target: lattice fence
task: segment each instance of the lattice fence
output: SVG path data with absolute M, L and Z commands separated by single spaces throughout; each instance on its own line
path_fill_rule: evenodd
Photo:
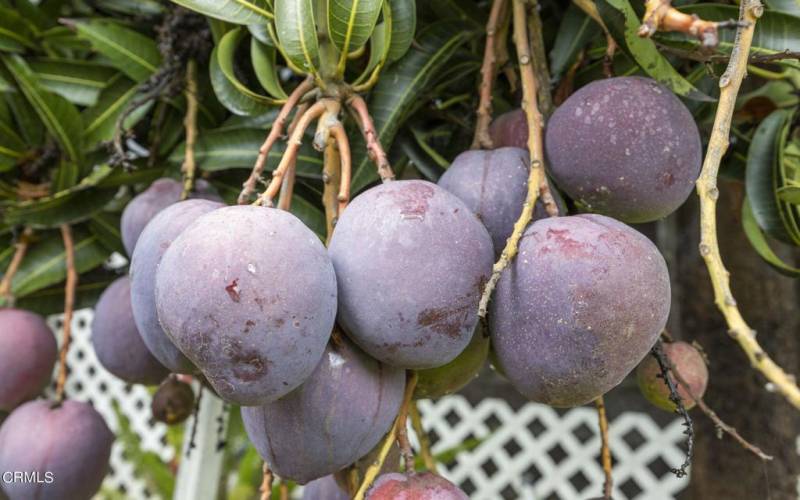
M 560 414 L 550 407 L 529 403 L 515 410 L 503 399 L 489 398 L 474 405 L 462 396 L 452 396 L 435 402 L 423 401 L 420 405 L 424 426 L 430 433 L 434 453 L 454 448 L 475 437 L 481 442 L 475 449 L 459 454 L 455 462 L 440 472 L 465 490 L 473 500 L 523 499 L 528 500 L 587 499 L 601 494 L 603 475 L 599 462 L 599 439 L 595 410 L 589 407 L 576 408 Z M 678 479 L 668 472 L 668 464 L 681 464 L 683 437 L 680 421 L 673 421 L 663 428 L 645 413 L 627 412 L 617 417 L 610 424 L 611 449 L 614 455 L 615 499 L 672 499 L 686 484 L 686 479 Z M 102 413 L 113 430 L 118 428 L 112 404 L 113 397 L 130 420 L 132 429 L 140 436 L 143 449 L 156 452 L 166 461 L 172 459 L 176 451 L 166 443 L 166 426 L 151 421 L 149 408 L 150 396 L 146 388 L 124 384 L 104 370 L 97 361 L 90 343 L 92 310 L 76 311 L 73 321 L 73 343 L 68 360 L 70 376 L 66 391 L 69 398 L 91 402 Z M 112 453 L 112 471 L 103 487 L 123 492 L 130 499 L 152 498 L 144 482 L 135 476 L 132 465 L 124 459 L 121 445 L 116 444 Z M 48 319 L 52 328 L 60 333 L 62 318 L 55 316 Z

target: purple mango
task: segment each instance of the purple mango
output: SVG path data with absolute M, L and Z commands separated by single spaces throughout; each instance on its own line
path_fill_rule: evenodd
M 23 402 L 33 398 L 40 394 L 51 378 L 57 357 L 57 344 L 53 333 L 42 318 L 34 313 L 18 309 L 0 309 L 0 413 L 9 412 Z
M 90 500 L 97 492 L 108 471 L 110 454 L 114 437 L 101 415 L 88 404 L 68 400 L 57 406 L 46 400 L 30 401 L 16 409 L 0 427 L 0 471 L 14 471 L 32 474 L 38 481 L 3 482 L 2 488 L 11 500 L 33 499 L 42 500 Z
M 155 296 L 159 321 L 171 340 L 203 374 L 220 397 L 234 404 L 255 406 L 273 401 L 289 393 L 310 376 L 321 358 L 334 324 L 337 300 L 336 277 L 325 248 L 317 236 L 292 214 L 281 210 L 254 206 L 232 206 L 218 209 L 201 216 L 176 238 L 164 254 L 157 270 Z
M 339 219 L 329 247 L 339 284 L 339 320 L 349 336 L 370 355 L 387 364 L 408 369 L 432 368 L 450 362 L 468 345 L 477 322 L 477 308 L 482 289 L 491 272 L 494 256 L 491 237 L 472 211 L 459 199 L 437 185 L 425 181 L 410 180 L 391 182 L 372 188 L 356 197 Z
M 408 474 L 394 473 L 385 474 L 378 477 L 366 495 L 366 500 L 468 500 L 468 496 L 454 484 L 440 476 L 429 472 Z
M 145 345 L 161 363 L 174 373 L 191 373 L 197 370 L 172 342 L 163 330 L 158 320 L 155 299 L 155 291 L 156 271 L 164 253 L 178 235 L 199 217 L 209 212 L 224 207 L 222 203 L 209 200 L 195 199 L 176 203 L 166 208 L 156 215 L 142 232 L 132 256 L 130 269 L 131 281 L 131 301 L 135 321 Z
M 264 460 L 277 475 L 303 484 L 338 471 L 370 452 L 390 428 L 402 402 L 406 376 L 403 370 L 386 366 L 368 356 L 343 336 L 335 334 L 319 364 L 309 379 L 293 392 L 274 402 L 258 407 L 242 408 L 242 416 L 247 434 Z
M 132 256 L 139 237 L 146 226 L 153 218 L 159 212 L 170 205 L 179 201 L 183 187 L 179 181 L 168 178 L 162 178 L 155 181 L 145 190 L 133 198 L 128 204 L 123 212 L 121 220 L 121 230 L 123 245 L 128 255 Z M 189 198 L 201 198 L 216 201 L 222 201 L 212 187 L 205 181 L 201 179 L 196 181 L 195 190 Z
M 531 400 L 559 407 L 571 407 L 589 402 L 616 386 L 632 371 L 652 347 L 665 325 L 670 307 L 670 281 L 665 261 L 653 243 L 640 233 L 620 222 L 601 215 L 588 214 L 539 220 L 526 230 L 520 243 L 519 254 L 498 282 L 489 315 L 492 344 L 502 370 L 515 388 Z
M 95 313 L 92 325 L 92 343 L 100 364 L 115 376 L 129 383 L 149 385 L 159 384 L 169 372 L 151 353 L 143 341 L 134 321 L 131 305 L 131 280 L 126 276 L 117 279 L 109 285 L 100 297 L 95 307 Z
M 464 152 L 457 156 L 451 165 L 438 181 L 438 185 L 461 199 L 481 220 L 492 238 L 496 256 L 500 255 L 522 211 L 527 194 L 527 185 L 530 162 L 527 150 L 510 147 L 491 150 L 472 150 Z M 533 221 L 549 216 L 540 198 L 535 205 Z M 560 213 L 564 214 L 564 206 L 559 204 Z
M 667 216 L 684 203 L 693 189 L 701 168 L 702 146 L 698 129 L 689 110 L 670 90 L 651 79 L 640 77 L 617 77 L 592 82 L 576 92 L 557 109 L 548 122 L 545 141 L 549 172 L 561 189 L 578 203 L 589 210 L 632 223 L 648 222 Z

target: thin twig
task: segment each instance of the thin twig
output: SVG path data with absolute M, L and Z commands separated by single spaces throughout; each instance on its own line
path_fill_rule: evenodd
M 493 145 L 489 132 L 489 127 L 492 117 L 492 91 L 496 73 L 496 64 L 498 58 L 496 36 L 501 12 L 506 0 L 493 0 L 488 20 L 486 26 L 486 37 L 483 60 L 481 68 L 481 81 L 479 91 L 480 95 L 476 121 L 475 131 L 471 147 L 473 149 L 491 149 Z
M 776 53 L 772 54 L 755 54 L 750 56 L 749 61 L 751 63 L 760 63 L 771 62 L 788 59 L 796 59 L 800 62 L 800 51 L 791 51 L 787 49 L 781 52 Z M 727 59 L 727 55 L 723 57 Z
M 268 135 L 259 150 L 259 154 L 254 165 L 250 175 L 243 185 L 243 188 L 238 198 L 238 204 L 246 204 L 253 193 L 266 165 L 269 152 L 277 140 L 281 137 L 284 125 L 292 110 L 306 93 L 314 88 L 314 81 L 309 77 L 298 85 L 290 95 L 282 107 L 277 116 Z
M 296 127 L 299 120 L 305 113 L 308 109 L 311 103 L 308 102 L 301 102 L 297 107 L 294 115 L 286 130 L 287 137 L 291 135 Z
M 513 65 L 509 64 L 510 56 L 508 45 L 508 34 L 510 29 L 511 21 L 509 2 L 504 2 L 500 17 L 496 39 L 496 52 L 497 56 L 496 67 L 502 71 L 506 78 L 509 84 L 509 89 L 512 94 L 516 93 L 519 85 L 517 74 Z
M 192 413 L 193 417 L 189 441 L 186 451 L 186 457 L 188 458 L 196 447 L 196 437 L 199 424 L 199 418 L 200 407 L 205 388 L 203 384 L 201 383 L 198 388 L 198 393 Z
M 274 198 L 278 193 L 282 184 L 283 177 L 289 168 L 294 164 L 306 130 L 312 121 L 322 115 L 325 110 L 325 105 L 323 101 L 318 101 L 308 109 L 298 122 L 297 126 L 288 140 L 287 145 L 280 162 L 272 174 L 272 178 L 266 189 L 253 204 L 271 206 Z
M 758 343 L 755 332 L 744 320 L 731 291 L 729 274 L 721 258 L 717 236 L 716 205 L 719 194 L 717 179 L 721 160 L 728 148 L 731 122 L 739 89 L 745 74 L 756 21 L 764 9 L 759 0 L 743 0 L 740 6 L 740 20 L 747 25 L 739 28 L 727 69 L 718 81 L 721 90 L 713 127 L 701 173 L 696 183 L 697 193 L 700 199 L 700 222 L 701 240 L 699 251 L 707 266 L 714 292 L 715 302 L 726 320 L 729 335 L 738 342 L 753 366 L 763 374 L 776 390 L 794 406 L 800 410 L 800 393 L 794 376 L 788 374 L 767 355 Z
M 285 481 L 281 481 L 280 485 L 279 486 L 279 499 L 282 500 L 289 500 L 289 490 L 288 483 Z
M 180 200 L 186 200 L 194 187 L 196 172 L 195 147 L 197 136 L 197 113 L 198 109 L 196 71 L 196 63 L 193 59 L 188 61 L 186 69 L 186 82 L 185 95 L 187 106 L 186 113 L 184 118 L 185 138 L 185 142 L 184 161 L 181 168 L 183 176 L 183 187 Z
M 261 486 L 260 485 L 261 500 L 270 500 L 272 494 L 272 490 L 273 486 L 274 476 L 266 462 L 264 462 L 262 468 L 262 474 L 263 474 Z
M 716 412 L 707 405 L 700 395 L 695 394 L 689 384 L 676 368 L 672 361 L 665 352 L 664 357 L 670 372 L 677 382 L 684 390 L 689 397 L 696 405 L 714 424 L 717 429 L 729 435 L 743 447 L 765 461 L 772 460 L 773 456 L 767 454 L 757 446 L 749 442 L 742 437 L 735 428 L 726 423 L 720 418 Z
M 519 61 L 523 92 L 522 105 L 526 115 L 528 127 L 528 146 L 531 164 L 527 183 L 528 191 L 521 215 L 516 222 L 512 234 L 509 238 L 499 260 L 494 264 L 492 274 L 485 287 L 479 305 L 479 316 L 483 319 L 486 315 L 489 301 L 496 285 L 503 271 L 517 254 L 519 241 L 532 218 L 533 210 L 539 195 L 542 184 L 547 182 L 544 174 L 542 134 L 543 120 L 537 106 L 537 85 L 530 54 L 527 32 L 525 5 L 524 0 L 513 0 L 513 23 L 514 39 Z
M 67 356 L 71 341 L 72 318 L 73 318 L 75 296 L 78 279 L 78 274 L 75 267 L 74 249 L 74 245 L 71 228 L 67 223 L 60 226 L 65 252 L 66 275 L 64 313 L 63 321 L 62 344 L 60 351 L 59 362 L 59 367 L 56 390 L 56 401 L 60 403 L 64 398 L 64 392 L 67 375 Z
M 360 128 L 365 139 L 369 157 L 376 164 L 379 176 L 382 182 L 387 182 L 393 180 L 395 176 L 390 165 L 385 152 L 381 144 L 372 119 L 369 113 L 367 105 L 363 98 L 359 95 L 355 94 L 348 100 L 347 104 L 356 114 L 358 118 Z
M 402 404 L 398 417 L 397 442 L 404 460 L 404 465 L 406 473 L 411 473 L 414 469 L 414 454 L 408 436 L 408 428 L 407 424 L 409 411 L 410 407 L 413 406 L 413 399 L 406 404 Z M 406 386 L 406 391 L 411 390 L 413 395 L 413 390 L 416 386 L 418 378 L 416 371 L 410 370 L 408 374 Z
M 715 48 L 719 43 L 718 29 L 723 28 L 745 27 L 747 22 L 744 18 L 739 21 L 732 21 L 714 22 L 701 19 L 697 16 L 684 13 L 672 7 L 671 0 L 645 0 L 645 13 L 637 34 L 641 37 L 650 37 L 658 31 L 674 31 L 681 32 L 698 39 L 705 48 Z
M 546 117 L 553 113 L 554 108 L 550 84 L 551 79 L 547 61 L 548 61 L 546 48 L 543 36 L 544 29 L 539 11 L 540 0 L 529 0 L 528 30 L 534 68 L 536 76 L 538 95 L 539 110 Z
M 614 39 L 611 35 L 607 33 L 606 38 L 607 47 L 604 55 L 603 62 L 603 73 L 606 78 L 612 78 L 614 75 L 614 71 L 613 62 L 617 47 L 616 41 Z
M 435 459 L 432 453 L 429 438 L 423 427 L 420 412 L 415 401 L 410 407 L 409 411 L 413 428 L 420 444 L 420 454 L 427 470 L 435 474 L 438 473 Z
M 325 211 L 326 221 L 326 240 L 329 244 L 339 213 L 337 197 L 337 192 L 341 177 L 341 161 L 339 152 L 334 141 L 329 141 L 323 155 L 323 203 Z
M 674 381 L 669 375 L 669 365 L 662 347 L 662 342 L 659 338 L 651 350 L 651 354 L 656 360 L 660 369 L 660 375 L 666 384 L 669 391 L 669 399 L 675 406 L 675 413 L 683 418 L 685 428 L 684 433 L 687 437 L 687 446 L 686 457 L 682 465 L 677 468 L 671 468 L 670 470 L 676 477 L 680 478 L 684 477 L 688 474 L 687 469 L 691 464 L 693 455 L 694 441 L 693 423 L 691 418 L 683 403 Z
M 282 181 L 279 196 L 277 208 L 285 211 L 289 211 L 291 207 L 294 187 L 296 179 L 296 160 L 290 164 Z
M 350 198 L 350 188 L 352 173 L 352 160 L 349 142 L 345 129 L 341 124 L 333 126 L 330 130 L 333 138 L 334 138 L 339 154 L 341 166 L 340 170 L 341 174 L 339 182 L 339 192 L 337 197 L 338 205 L 338 214 L 341 214 L 348 205 Z
M 601 460 L 605 478 L 603 492 L 604 499 L 609 500 L 612 498 L 613 488 L 612 463 L 612 459 L 609 441 L 609 431 L 605 403 L 602 395 L 594 401 L 598 412 L 598 418 L 601 440 Z
M 3 277 L 0 281 L 0 298 L 5 306 L 13 306 L 15 298 L 12 289 L 12 281 L 19 268 L 22 263 L 28 248 L 33 231 L 30 227 L 26 227 L 14 245 L 15 247 L 15 252 Z
M 415 374 L 407 379 L 402 405 L 397 417 L 392 427 L 385 437 L 375 461 L 366 470 L 361 484 L 352 500 L 363 500 L 367 491 L 380 472 L 387 457 L 399 434 L 401 427 L 406 427 L 406 417 L 409 406 L 412 402 L 417 379 Z

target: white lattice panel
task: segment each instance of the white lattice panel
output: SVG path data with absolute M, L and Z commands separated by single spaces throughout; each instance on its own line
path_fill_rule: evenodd
M 604 477 L 598 460 L 600 445 L 596 411 L 590 407 L 575 408 L 560 415 L 553 409 L 545 405 L 527 404 L 515 412 L 503 399 L 485 399 L 474 407 L 462 396 L 452 396 L 435 402 L 425 401 L 420 403 L 424 426 L 434 439 L 433 452 L 438 453 L 458 446 L 471 438 L 485 439 L 473 450 L 459 455 L 454 465 L 441 471 L 443 475 L 460 486 L 475 500 L 518 499 L 532 500 L 547 499 L 577 499 L 601 496 Z M 613 498 L 672 499 L 686 484 L 686 479 L 679 479 L 667 472 L 668 466 L 682 463 L 684 456 L 680 446 L 685 437 L 680 421 L 674 421 L 662 429 L 646 413 L 624 413 L 610 424 L 610 445 L 615 460 L 614 473 L 615 489 Z
M 67 360 L 69 371 L 65 392 L 68 398 L 91 403 L 102 414 L 112 431 L 118 430 L 117 418 L 112 405 L 113 400 L 117 401 L 122 412 L 129 418 L 132 430 L 140 437 L 142 450 L 155 452 L 166 462 L 174 457 L 175 450 L 166 444 L 166 425 L 151 420 L 150 400 L 151 396 L 144 386 L 127 384 L 105 370 L 98 361 L 91 344 L 91 325 L 93 314 L 91 308 L 75 311 L 72 323 L 72 341 Z M 142 499 L 153 498 L 144 481 L 136 477 L 133 465 L 124 459 L 122 446 L 117 441 L 112 448 L 111 463 L 111 471 L 102 487 L 124 493 L 128 499 Z M 48 318 L 48 323 L 56 334 L 61 347 L 63 317 L 59 315 Z
M 603 475 L 598 458 L 600 448 L 596 411 L 591 407 L 576 408 L 560 414 L 545 405 L 527 404 L 516 411 L 503 399 L 488 398 L 473 406 L 462 396 L 452 396 L 435 402 L 420 401 L 423 424 L 432 437 L 434 454 L 454 448 L 472 438 L 482 439 L 481 444 L 471 451 L 461 453 L 449 468 L 442 467 L 441 473 L 467 491 L 473 500 L 523 499 L 528 500 L 571 500 L 595 497 L 601 494 Z M 677 420 L 662 428 L 646 414 L 630 412 L 621 415 L 610 423 L 611 450 L 614 456 L 615 500 L 631 498 L 652 500 L 671 499 L 686 486 L 686 479 L 675 478 L 667 469 L 682 462 L 683 428 Z M 157 452 L 165 462 L 174 458 L 175 450 L 166 444 L 166 426 L 151 421 L 148 389 L 123 383 L 100 366 L 92 349 L 90 339 L 92 310 L 76 311 L 73 321 L 73 342 L 68 359 L 70 371 L 66 392 L 71 399 L 91 402 L 105 418 L 111 428 L 116 431 L 117 423 L 111 402 L 115 398 L 140 438 L 142 449 Z M 124 459 L 121 446 L 115 443 L 111 461 L 112 470 L 103 487 L 124 492 L 127 498 L 136 499 L 152 498 L 144 482 L 135 476 L 133 466 Z M 49 323 L 60 339 L 61 316 L 49 317 Z

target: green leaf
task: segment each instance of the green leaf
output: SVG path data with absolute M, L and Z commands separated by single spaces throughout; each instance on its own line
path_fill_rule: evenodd
M 580 50 L 601 33 L 600 26 L 573 4 L 570 4 L 560 24 L 550 55 L 550 70 L 553 77 L 558 78 L 573 64 Z
M 475 31 L 468 31 L 464 23 L 452 21 L 442 21 L 431 24 L 419 34 L 419 48 L 413 48 L 402 58 L 384 73 L 372 91 L 369 107 L 379 138 L 384 149 L 388 150 L 399 128 L 415 106 L 420 105 L 419 98 L 451 60 L 458 48 L 475 35 Z M 375 167 L 366 155 L 363 138 L 359 137 L 353 141 L 354 165 L 352 184 L 352 189 L 355 193 L 377 178 Z
M 17 160 L 25 156 L 27 148 L 23 140 L 14 129 L 13 118 L 10 108 L 4 100 L 0 99 L 0 158 L 4 159 L 4 164 L 8 164 L 9 160 L 13 164 Z
M 269 9 L 269 3 L 265 0 L 171 0 L 177 4 L 208 16 L 237 24 L 264 24 L 273 18 L 273 14 Z
M 316 30 L 313 6 L 313 0 L 275 0 L 275 23 L 278 39 L 285 55 L 293 64 L 307 73 L 316 74 L 319 62 L 319 48 Z
M 155 0 L 104 0 L 97 2 L 99 6 L 106 10 L 126 15 L 147 17 L 156 16 L 164 12 L 164 8 L 161 3 Z
M 60 50 L 73 50 L 86 51 L 91 50 L 91 44 L 85 39 L 79 37 L 75 30 L 70 29 L 66 26 L 55 26 L 44 31 L 40 35 L 43 47 L 47 48 L 52 52 L 56 52 Z
M 36 75 L 40 85 L 45 89 L 60 95 L 75 104 L 83 106 L 91 106 L 95 104 L 99 94 L 117 72 L 114 68 L 91 62 L 65 59 L 34 59 L 28 61 L 29 66 Z
M 123 255 L 126 254 L 122 241 L 120 229 L 120 213 L 99 212 L 90 219 L 88 225 L 89 229 L 110 252 L 116 251 Z
M 87 145 L 92 146 L 102 142 L 109 141 L 113 138 L 115 124 L 120 115 L 136 94 L 138 85 L 124 75 L 118 74 L 100 94 L 95 105 L 83 111 L 82 116 L 85 127 L 83 131 L 84 139 Z M 150 103 L 133 111 L 125 121 L 124 126 L 130 128 L 143 117 L 150 108 Z
M 787 264 L 779 257 L 773 251 L 757 222 L 749 201 L 747 197 L 745 197 L 742 208 L 742 224 L 744 232 L 752 246 L 763 260 L 779 272 L 791 277 L 800 277 L 800 269 Z
M 776 191 L 778 198 L 790 204 L 796 205 L 800 205 L 800 187 L 796 186 L 787 186 L 780 188 Z
M 93 214 L 102 210 L 116 195 L 118 189 L 101 189 L 97 188 L 87 189 L 82 187 L 65 190 L 50 196 L 30 201 L 20 202 L 7 208 L 4 214 L 4 223 L 11 225 L 28 225 L 39 228 L 52 228 L 67 223 L 71 224 L 91 218 Z
M 748 150 L 745 183 L 747 194 L 754 219 L 763 230 L 772 237 L 788 243 L 793 243 L 793 239 L 787 228 L 776 196 L 777 182 L 777 160 L 779 139 L 791 116 L 791 112 L 786 110 L 776 110 L 763 120 L 754 133 Z
M 368 42 L 381 11 L 383 0 L 327 0 L 327 8 L 328 26 L 331 39 L 336 47 L 345 55 L 362 47 Z
M 127 171 L 117 168 L 96 183 L 96 187 L 101 188 L 106 188 L 117 187 L 125 185 L 142 184 L 148 184 L 157 179 L 164 176 L 164 167 L 159 168 L 138 168 L 131 171 Z
M 32 311 L 44 316 L 61 313 L 64 309 L 65 299 L 65 283 L 59 283 L 52 286 L 35 291 L 17 299 L 15 306 L 22 309 Z M 102 293 L 117 277 L 106 272 L 101 273 L 96 270 L 80 276 L 75 292 L 75 309 L 93 307 Z
M 53 181 L 53 189 L 58 192 L 69 189 L 77 184 L 80 171 L 79 166 L 75 163 L 71 162 L 61 161 L 55 173 Z
M 32 106 L 21 93 L 16 91 L 5 94 L 5 99 L 14 118 L 18 130 L 23 140 L 30 146 L 35 147 L 39 147 L 44 140 L 45 128 Z
M 280 83 L 277 72 L 276 58 L 277 52 L 275 48 L 260 42 L 255 36 L 251 40 L 251 59 L 254 71 L 259 82 L 262 86 L 269 94 L 277 99 L 285 99 L 288 97 Z
M 787 51 L 800 51 L 800 17 L 782 12 L 766 10 L 756 24 L 752 45 L 752 52 L 770 53 Z M 682 7 L 682 11 L 699 16 L 703 19 L 713 21 L 724 21 L 738 18 L 738 7 L 714 4 L 698 4 Z M 730 49 L 734 41 L 736 30 L 719 30 L 720 48 Z
M 639 37 L 637 33 L 640 26 L 640 19 L 628 0 L 597 0 L 596 4 L 603 19 L 615 40 L 622 49 L 635 60 L 644 72 L 670 89 L 677 94 L 693 100 L 704 101 L 714 101 L 711 97 L 698 90 L 679 73 L 675 69 L 659 51 L 652 39 Z
M 386 46 L 387 32 L 386 22 L 382 22 L 376 26 L 370 39 L 370 53 L 368 62 L 361 74 L 356 81 L 357 84 L 365 81 L 370 77 L 374 70 L 385 58 L 388 55 Z
M 275 47 L 275 42 L 271 36 L 269 27 L 266 25 L 248 25 L 247 28 L 251 35 L 256 39 L 262 43 L 271 47 Z
M 21 16 L 15 9 L 0 7 L 0 51 L 11 52 L 23 52 L 26 48 L 31 49 L 36 47 L 33 40 L 33 35 Z
M 31 245 L 19 269 L 12 280 L 12 292 L 19 297 L 23 297 L 36 291 L 63 281 L 66 276 L 65 251 L 60 233 L 51 231 L 46 238 Z M 96 237 L 81 227 L 74 227 L 73 234 L 75 261 L 75 266 L 78 273 L 83 273 L 95 268 L 103 263 L 107 258 L 109 253 L 100 243 Z
M 199 136 L 195 148 L 195 154 L 198 167 L 205 171 L 215 171 L 233 168 L 252 168 L 266 134 L 265 130 L 249 129 L 229 129 L 221 131 L 207 131 Z M 320 178 L 322 169 L 322 160 L 320 156 L 310 145 L 311 141 L 308 137 L 300 149 L 297 160 L 297 176 Z M 272 171 L 277 165 L 285 148 L 285 142 L 277 142 L 270 152 L 265 170 Z M 181 164 L 183 157 L 184 146 L 182 142 L 174 150 L 168 159 L 171 164 Z
M 437 20 L 457 20 L 471 25 L 469 29 L 484 29 L 488 14 L 478 8 L 476 2 L 469 0 L 438 0 L 436 1 L 427 1 L 425 6 L 433 11 Z
M 66 22 L 75 26 L 80 36 L 90 42 L 94 50 L 105 56 L 114 66 L 137 82 L 142 82 L 157 70 L 161 63 L 161 56 L 155 41 L 151 38 L 131 29 L 122 26 L 116 23 L 104 20 L 95 19 L 90 21 L 76 20 Z
M 13 75 L 24 95 L 46 127 L 59 143 L 67 157 L 79 163 L 81 156 L 82 141 L 81 132 L 83 127 L 81 117 L 76 108 L 72 104 L 62 97 L 43 90 L 36 81 L 35 76 L 22 58 L 15 55 L 2 56 L 3 62 Z
M 212 50 L 210 65 L 210 77 L 212 86 L 217 97 L 224 106 L 233 113 L 241 115 L 252 115 L 264 113 L 277 101 L 256 93 L 247 88 L 237 77 L 234 71 L 235 52 L 239 41 L 245 33 L 242 28 L 237 28 L 224 35 L 219 44 Z
M 767 6 L 768 4 L 770 10 L 774 10 L 781 11 L 792 14 L 797 16 L 800 15 L 800 0 L 766 0 Z
M 391 10 L 392 22 L 391 41 L 389 51 L 389 60 L 395 61 L 401 58 L 408 50 L 411 46 L 416 29 L 417 20 L 416 15 L 416 0 L 386 0 Z

